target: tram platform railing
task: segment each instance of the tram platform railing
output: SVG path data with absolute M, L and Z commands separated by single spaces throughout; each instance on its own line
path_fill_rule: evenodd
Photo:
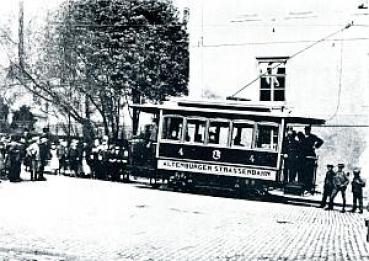
M 283 188 L 285 188 L 287 193 L 296 194 L 301 194 L 307 191 L 313 194 L 316 193 L 316 189 L 318 161 L 319 160 L 318 156 L 306 156 L 301 159 L 296 158 L 292 160 L 288 158 L 288 155 L 282 155 L 281 166 L 281 170 L 279 178 L 279 181 L 283 184 Z

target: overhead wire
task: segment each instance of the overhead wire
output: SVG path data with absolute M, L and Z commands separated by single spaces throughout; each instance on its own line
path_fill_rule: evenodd
M 304 43 L 308 43 L 315 42 L 314 40 L 301 40 L 297 41 L 273 41 L 255 42 L 251 42 L 231 43 L 211 44 L 204 44 L 203 47 L 206 48 L 227 47 L 241 46 L 254 45 L 262 45 L 283 44 Z M 342 38 L 340 39 L 336 38 L 324 40 L 327 41 L 365 41 L 369 40 L 369 37 L 353 37 L 349 38 Z M 198 47 L 198 45 L 191 45 L 191 47 Z
M 316 45 L 337 34 L 351 27 L 353 23 L 349 23 L 344 27 L 316 41 L 312 44 L 305 47 L 293 54 L 286 60 L 275 64 L 275 65 L 270 68 L 272 70 L 287 62 L 287 60 L 290 60 L 294 58 L 304 52 L 308 50 Z M 233 98 L 238 94 L 255 82 L 259 80 L 262 76 L 266 76 L 268 73 L 268 71 L 265 72 L 259 75 L 256 78 L 249 82 L 234 93 L 230 96 L 228 97 Z
M 343 58 L 343 43 L 341 40 L 340 56 L 339 73 L 338 91 L 337 96 L 337 102 L 335 110 L 333 114 L 329 117 L 328 117 L 327 121 L 329 121 L 333 119 L 337 114 L 341 105 L 341 101 L 342 85 L 342 76 Z

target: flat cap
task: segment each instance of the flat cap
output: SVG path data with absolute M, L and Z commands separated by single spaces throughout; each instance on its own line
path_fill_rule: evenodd
M 359 174 L 361 171 L 361 169 L 359 168 L 354 168 L 353 173 L 355 174 Z

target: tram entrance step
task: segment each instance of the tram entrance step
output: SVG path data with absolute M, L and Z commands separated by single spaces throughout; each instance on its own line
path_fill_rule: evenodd
M 299 195 L 303 195 L 304 191 L 304 184 L 302 183 L 289 183 L 284 186 L 284 193 L 287 194 Z

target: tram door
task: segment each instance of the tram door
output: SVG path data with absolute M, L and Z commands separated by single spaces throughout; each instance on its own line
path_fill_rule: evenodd
M 156 161 L 155 154 L 157 143 L 158 119 L 158 115 L 152 115 L 151 119 L 152 118 L 151 122 L 147 121 L 140 128 L 140 134 L 133 138 L 129 142 L 130 152 L 129 162 L 130 168 L 132 172 L 132 176 L 136 176 L 152 178 L 155 177 L 156 165 Z
M 291 127 L 287 128 L 282 147 L 282 165 L 283 181 L 286 185 L 287 191 L 293 187 L 299 188 L 302 191 L 306 190 L 307 191 L 314 192 L 316 180 L 316 174 L 318 158 L 314 155 L 309 155 L 306 151 L 304 140 L 305 138 L 304 134 L 300 131 L 296 131 Z

